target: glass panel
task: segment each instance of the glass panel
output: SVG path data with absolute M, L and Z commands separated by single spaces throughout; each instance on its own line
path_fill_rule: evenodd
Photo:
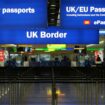
M 105 105 L 105 84 L 88 83 L 70 83 L 66 84 L 67 83 L 63 84 L 57 84 L 57 90 L 59 90 L 60 91 L 58 95 L 58 105 Z
M 51 84 L 43 83 L 13 83 L 9 84 L 9 83 L 7 84 L 0 84 L 0 105 L 51 105 L 51 95 L 48 95 L 48 90 L 50 89 L 51 91 Z

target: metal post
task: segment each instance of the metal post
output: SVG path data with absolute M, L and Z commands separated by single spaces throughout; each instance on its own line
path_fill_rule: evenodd
M 56 84 L 54 75 L 54 71 L 52 67 L 52 105 L 57 105 L 57 99 L 56 88 Z
M 99 85 L 97 81 L 96 84 L 96 105 L 99 105 L 99 89 L 98 85 Z
M 10 58 L 11 60 L 10 53 L 10 48 L 8 48 L 8 66 L 10 66 Z

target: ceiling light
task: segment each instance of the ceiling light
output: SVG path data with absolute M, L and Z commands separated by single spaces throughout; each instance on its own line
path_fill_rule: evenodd
M 51 4 L 53 5 L 50 6 L 55 7 L 56 5 Z
M 56 19 L 51 19 L 49 20 L 54 21 Z
M 74 48 L 74 50 L 81 50 L 85 48 L 83 48 Z
M 52 14 L 56 14 L 54 13 L 49 13 Z
M 96 45 L 94 44 L 90 44 L 85 47 L 90 47 Z
M 105 41 L 100 41 L 99 44 L 103 44 L 104 42 Z

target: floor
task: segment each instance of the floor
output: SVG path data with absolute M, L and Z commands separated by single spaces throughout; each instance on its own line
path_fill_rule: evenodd
M 52 84 L 44 83 L 11 83 L 0 83 L 0 105 L 52 105 Z M 56 96 L 57 101 L 57 105 L 105 105 L 105 84 L 87 83 L 69 83 L 71 84 L 65 83 L 61 84 L 60 82 L 60 84 L 56 84 L 56 90 L 57 98 Z

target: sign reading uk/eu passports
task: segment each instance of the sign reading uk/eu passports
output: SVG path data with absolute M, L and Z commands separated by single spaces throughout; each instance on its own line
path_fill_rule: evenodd
M 49 27 L 46 29 L 41 29 L 25 30 L 27 29 L 21 30 L 14 30 L 16 29 L 6 30 L 4 29 L 0 30 L 0 44 L 98 44 L 99 42 L 99 31 L 97 30 L 75 30 L 61 29 L 58 27 Z
M 17 27 L 15 28 L 26 27 L 46 27 L 47 25 L 47 0 L 0 0 L 0 27 L 7 27 L 9 28 L 13 26 L 14 28 Z
M 61 16 L 60 15 L 61 19 L 61 26 L 64 28 L 76 28 L 80 29 L 78 28 L 90 29 L 94 29 L 105 28 L 105 0 L 61 0 L 60 12 Z

